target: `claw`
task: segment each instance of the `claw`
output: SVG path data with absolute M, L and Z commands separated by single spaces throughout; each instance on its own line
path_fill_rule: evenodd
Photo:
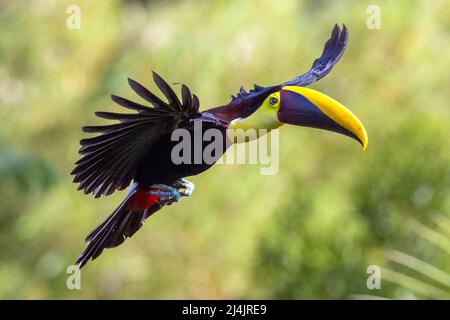
M 173 186 L 170 186 L 162 184 L 155 184 L 150 187 L 153 189 L 160 189 L 157 191 L 152 191 L 147 192 L 151 195 L 156 195 L 160 197 L 160 203 L 166 205 L 170 205 L 175 202 L 179 201 L 181 196 L 190 196 L 193 192 L 196 186 L 191 182 L 185 179 L 180 179 L 174 183 Z
M 181 196 L 187 196 L 187 197 L 191 196 L 195 188 L 195 187 L 194 183 L 191 182 L 183 178 L 174 183 L 174 187 L 178 189 L 185 189 L 181 191 L 179 191 Z
M 180 192 L 176 188 L 162 184 L 155 184 L 151 186 L 153 187 L 152 188 L 158 189 L 161 191 L 149 191 L 149 194 L 153 195 L 157 195 L 160 196 L 160 200 L 166 204 L 170 204 L 174 202 L 178 202 L 180 198 Z

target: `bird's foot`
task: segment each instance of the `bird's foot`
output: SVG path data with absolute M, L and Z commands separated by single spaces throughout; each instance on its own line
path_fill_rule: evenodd
M 160 203 L 166 205 L 170 205 L 175 202 L 179 201 L 181 196 L 185 196 L 187 197 L 191 195 L 195 189 L 195 185 L 191 182 L 185 179 L 179 179 L 171 186 L 166 185 L 162 184 L 155 184 L 150 187 L 153 189 L 160 189 L 157 191 L 149 191 L 149 194 L 154 195 L 158 195 L 160 198 Z
M 169 205 L 174 202 L 178 202 L 181 196 L 181 195 L 178 189 L 167 185 L 161 184 L 155 184 L 150 187 L 153 189 L 159 189 L 158 191 L 154 191 L 154 190 L 147 192 L 151 195 L 156 195 L 160 197 L 160 203 Z
M 173 186 L 179 190 L 181 196 L 185 196 L 187 197 L 191 196 L 195 188 L 195 184 L 183 178 L 181 178 L 175 182 Z

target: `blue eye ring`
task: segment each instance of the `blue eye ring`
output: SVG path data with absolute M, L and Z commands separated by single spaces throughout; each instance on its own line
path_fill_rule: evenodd
M 272 106 L 277 104 L 278 103 L 278 99 L 275 97 L 271 97 L 269 100 L 269 102 Z

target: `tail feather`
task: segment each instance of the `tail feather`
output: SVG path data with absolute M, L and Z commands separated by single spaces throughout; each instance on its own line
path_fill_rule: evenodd
M 89 260 L 93 260 L 101 254 L 105 248 L 111 248 L 116 247 L 123 243 L 125 239 L 134 235 L 141 227 L 145 219 L 160 209 L 163 205 L 155 199 L 150 200 L 143 198 L 147 193 L 139 189 L 135 183 L 131 188 L 128 194 L 118 207 L 98 226 L 94 230 L 90 232 L 86 239 L 88 246 L 79 257 L 76 263 L 79 268 L 83 267 Z M 143 202 L 144 206 L 138 207 L 136 203 L 140 204 L 142 199 L 147 200 Z

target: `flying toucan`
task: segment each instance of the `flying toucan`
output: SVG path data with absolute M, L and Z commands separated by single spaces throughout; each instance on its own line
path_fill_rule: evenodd
M 118 246 L 140 229 L 146 219 L 164 206 L 178 201 L 181 196 L 191 196 L 195 186 L 184 177 L 196 175 L 210 168 L 214 163 L 203 161 L 175 164 L 171 157 L 172 150 L 177 142 L 170 138 L 176 129 L 184 129 L 193 134 L 200 123 L 202 133 L 209 129 L 219 130 L 223 135 L 224 151 L 233 141 L 228 133 L 234 129 L 265 129 L 269 131 L 284 124 L 288 124 L 332 131 L 354 138 L 366 149 L 368 139 L 365 129 L 356 116 L 343 105 L 322 93 L 306 87 L 325 76 L 339 60 L 343 54 L 348 40 L 348 32 L 345 24 L 341 30 L 336 24 L 319 58 L 315 60 L 309 71 L 285 83 L 266 87 L 256 86 L 247 92 L 242 88 L 228 104 L 201 112 L 199 110 L 199 99 L 185 85 L 181 85 L 181 101 L 171 87 L 157 74 L 153 72 L 154 82 L 166 98 L 166 102 L 132 79 L 128 79 L 130 87 L 152 106 L 148 106 L 113 95 L 112 100 L 119 105 L 136 112 L 128 113 L 96 112 L 97 117 L 119 121 L 112 124 L 82 127 L 84 132 L 99 134 L 95 136 L 81 140 L 80 159 L 76 163 L 72 173 L 75 183 L 79 183 L 78 189 L 97 197 L 110 195 L 116 190 L 123 190 L 132 184 L 125 198 L 109 217 L 86 237 L 87 247 L 77 260 L 79 269 L 91 259 L 97 258 L 104 249 Z M 203 149 L 206 145 L 203 141 L 200 146 L 191 146 Z

